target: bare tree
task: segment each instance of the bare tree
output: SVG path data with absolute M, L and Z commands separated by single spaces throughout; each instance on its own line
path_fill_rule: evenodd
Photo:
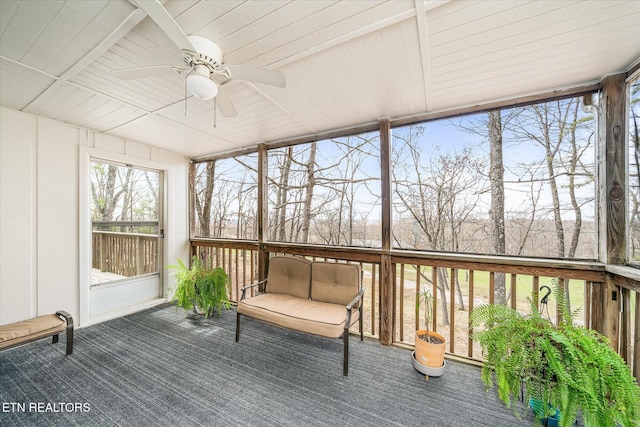
M 280 168 L 280 181 L 278 186 L 277 199 L 275 209 L 275 217 L 279 220 L 277 221 L 276 236 L 277 240 L 284 241 L 286 240 L 285 235 L 286 216 L 286 210 L 288 202 L 289 184 L 289 177 L 291 169 L 291 165 L 293 160 L 293 147 L 287 147 L 286 154 Z
M 504 195 L 504 171 L 503 154 L 502 123 L 500 110 L 493 110 L 488 113 L 487 128 L 489 139 L 490 153 L 489 179 L 491 191 L 491 207 L 490 211 L 491 231 L 491 237 L 493 244 L 493 251 L 497 254 L 506 254 Z M 506 294 L 505 273 L 497 273 L 495 276 L 495 302 L 499 304 L 506 304 Z
M 572 258 L 576 256 L 583 225 L 582 210 L 585 205 L 593 202 L 594 195 L 590 192 L 579 192 L 584 186 L 592 187 L 594 182 L 593 169 L 593 116 L 580 114 L 580 99 L 573 98 L 522 107 L 509 129 L 515 140 L 521 144 L 535 144 L 543 149 L 543 157 L 531 160 L 524 168 L 531 181 L 538 181 L 546 185 L 551 196 L 551 211 L 555 228 L 556 256 Z M 571 211 L 571 238 L 567 239 L 565 225 Z M 561 197 L 560 190 L 565 192 L 566 196 Z
M 425 148 L 420 143 L 423 138 L 424 128 L 419 126 L 410 126 L 404 134 L 394 134 L 393 168 L 394 193 L 398 201 L 394 209 L 401 215 L 409 215 L 417 229 L 414 233 L 414 245 L 416 249 L 427 249 L 443 251 L 454 251 L 458 245 L 459 229 L 476 207 L 483 187 L 482 171 L 484 167 L 481 161 L 473 157 L 471 150 L 467 146 L 459 153 L 429 154 L 425 160 L 422 155 Z M 438 288 L 441 295 L 442 319 L 443 324 L 448 325 L 448 309 L 446 301 L 447 271 L 441 267 L 438 271 Z M 394 240 L 402 241 L 394 229 Z M 456 280 L 459 295 L 462 294 Z
M 355 218 L 359 212 L 366 219 L 366 211 L 361 211 L 363 201 L 357 199 L 360 191 L 368 193 L 366 197 L 371 205 L 380 198 L 373 193 L 366 184 L 372 181 L 379 181 L 378 174 L 365 173 L 363 166 L 366 160 L 371 158 L 377 149 L 371 138 L 367 136 L 358 135 L 331 141 L 335 144 L 334 160 L 328 163 L 332 166 L 323 169 L 321 182 L 327 193 L 336 195 L 332 199 L 336 201 L 336 205 L 330 205 L 337 213 L 331 227 L 336 229 L 335 244 L 354 245 Z
M 310 143 L 310 153 L 307 161 L 305 165 L 307 178 L 305 187 L 305 191 L 303 203 L 302 223 L 301 230 L 301 236 L 302 242 L 309 242 L 309 227 L 311 220 L 311 214 L 313 198 L 316 181 L 315 173 L 316 167 L 316 159 L 317 143 Z
M 157 185 L 150 182 L 140 184 L 139 179 L 143 171 L 135 169 L 129 166 L 120 166 L 112 164 L 93 162 L 91 187 L 93 203 L 93 211 L 92 216 L 94 221 L 111 221 L 115 220 L 128 221 L 144 215 L 144 212 L 136 212 L 134 208 L 139 208 L 141 199 L 154 198 L 157 202 Z M 156 204 L 151 203 L 151 211 L 157 211 Z
M 270 219 L 271 238 L 282 241 L 295 241 L 308 243 L 319 242 L 326 244 L 353 244 L 353 230 L 355 226 L 356 200 L 360 186 L 365 182 L 379 178 L 357 178 L 362 172 L 359 167 L 366 156 L 371 156 L 374 151 L 371 139 L 364 136 L 356 136 L 270 151 L 270 163 L 269 192 L 272 205 Z
M 196 177 L 195 192 L 195 205 L 200 231 L 200 235 L 206 237 L 211 237 L 211 229 L 210 231 L 212 196 L 214 191 L 216 167 L 216 160 L 202 163 L 202 167 Z
M 200 164 L 197 169 L 195 183 L 195 207 L 201 235 L 208 237 L 225 238 L 256 238 L 257 163 L 255 154 L 231 158 L 214 160 Z
M 94 210 L 93 219 L 97 221 L 111 221 L 113 218 L 114 211 L 117 204 L 116 191 L 117 166 L 113 165 L 93 162 L 92 165 L 92 178 L 91 187 Z

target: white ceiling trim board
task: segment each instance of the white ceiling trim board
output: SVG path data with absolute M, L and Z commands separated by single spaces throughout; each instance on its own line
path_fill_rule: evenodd
M 23 63 L 4 56 L 0 55 L 0 60 L 5 60 L 22 68 L 29 69 L 27 70 L 33 71 L 46 77 L 54 80 L 58 80 L 60 78 L 59 77 L 28 65 Z
M 72 77 L 83 70 L 105 53 L 123 37 L 144 19 L 147 15 L 140 9 L 136 9 L 97 46 L 75 64 L 66 71 L 51 85 L 36 98 L 25 107 L 23 111 L 35 114 L 39 114 L 39 106 L 47 94 L 55 92 L 61 84 L 68 81 Z
M 427 12 L 443 5 L 450 2 L 452 0 L 424 0 L 422 4 L 423 12 Z M 416 4 L 418 1 L 420 0 L 416 0 Z
M 429 113 L 432 109 L 431 97 L 432 87 L 430 68 L 430 53 L 428 44 L 427 17 L 425 6 L 425 2 L 421 0 L 415 0 L 416 18 L 419 41 L 423 79 L 424 83 L 425 111 Z
M 103 97 L 107 99 L 118 103 L 122 105 L 130 107 L 140 111 L 140 116 L 133 120 L 135 120 L 144 117 L 152 113 L 146 109 L 127 101 L 110 95 L 104 92 L 91 88 L 79 83 L 72 81 L 67 81 L 63 83 L 65 83 L 89 92 Z M 128 123 L 132 121 L 130 121 L 109 129 L 106 131 L 109 131 Z
M 120 138 L 124 138 L 123 136 L 119 136 L 114 131 L 128 124 L 131 125 L 135 125 L 135 122 L 150 116 L 163 121 L 168 125 L 175 125 L 175 127 L 185 129 L 185 132 L 197 133 L 203 135 L 212 145 L 218 142 L 222 142 L 234 147 L 233 151 L 243 147 L 237 145 L 237 144 L 227 140 L 227 139 L 212 135 L 200 129 L 186 125 L 169 117 L 154 113 L 150 114 L 135 119 L 106 131 L 102 133 L 116 135 Z M 139 142 L 148 143 L 149 141 L 140 140 Z M 166 147 L 162 149 L 168 150 Z
M 296 115 L 277 101 L 272 97 L 268 95 L 262 90 L 253 84 L 249 82 L 243 82 L 248 86 L 260 95 L 266 100 L 283 112 L 288 115 L 299 124 L 306 129 L 313 133 L 318 132 L 309 125 L 303 121 Z
M 175 103 L 168 105 L 156 111 L 148 112 L 125 123 L 120 124 L 104 131 L 104 133 L 108 133 L 116 131 L 119 128 L 129 125 L 148 117 L 154 117 L 172 124 L 179 128 L 184 128 L 185 130 L 199 133 L 213 140 L 223 141 L 224 142 L 235 147 L 239 146 L 235 143 L 227 140 L 217 135 L 213 135 L 198 128 L 189 126 L 188 124 L 178 121 L 170 117 L 160 114 L 160 111 L 182 102 L 184 102 L 184 99 L 175 102 Z
M 325 50 L 339 45 L 398 23 L 414 17 L 416 13 L 415 9 L 410 9 L 377 22 L 347 33 L 323 43 L 317 45 L 312 48 L 308 49 L 296 54 L 270 64 L 270 67 L 276 69 L 288 64 L 301 60 Z

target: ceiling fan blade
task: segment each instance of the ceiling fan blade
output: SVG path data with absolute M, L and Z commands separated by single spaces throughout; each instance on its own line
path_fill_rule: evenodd
M 222 86 L 219 86 L 217 94 L 215 100 L 216 100 L 216 104 L 220 111 L 223 116 L 229 118 L 237 116 L 238 113 L 227 94 Z
M 185 70 L 172 66 L 149 66 L 145 67 L 140 67 L 127 69 L 113 70 L 111 72 L 114 76 L 124 80 L 127 80 L 143 78 L 182 72 Z
M 182 29 L 159 1 L 155 0 L 135 0 L 135 2 L 160 28 L 173 42 L 176 46 L 182 50 L 197 53 L 195 48 Z
M 247 81 L 257 83 L 262 83 L 282 88 L 286 87 L 286 80 L 284 75 L 279 71 L 244 66 L 224 64 L 223 66 L 228 72 L 230 78 L 234 79 Z

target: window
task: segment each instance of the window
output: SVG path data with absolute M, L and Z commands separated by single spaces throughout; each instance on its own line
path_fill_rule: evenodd
M 370 133 L 268 150 L 269 168 L 268 190 L 269 198 L 269 240 L 274 241 L 353 246 L 380 247 L 380 184 L 379 137 L 377 133 Z
M 93 160 L 91 164 L 92 222 L 92 285 L 147 274 L 158 273 L 159 259 L 158 245 L 160 217 L 159 205 L 161 178 L 161 172 Z
M 415 249 L 562 258 L 595 258 L 595 212 L 594 201 L 595 152 L 594 115 L 582 107 L 579 97 L 422 123 L 393 129 L 392 161 L 393 199 L 393 242 L 396 247 Z
M 203 237 L 257 240 L 257 153 L 252 154 L 203 162 L 195 165 L 195 220 L 196 226 L 195 237 Z

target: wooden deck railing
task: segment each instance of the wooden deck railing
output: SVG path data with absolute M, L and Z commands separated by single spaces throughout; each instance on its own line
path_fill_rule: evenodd
M 158 272 L 158 236 L 146 234 L 102 231 L 93 230 L 92 235 L 92 267 L 101 271 L 117 274 L 125 277 L 129 277 Z
M 192 256 L 199 256 L 204 259 L 205 265 L 210 268 L 222 267 L 229 276 L 231 281 L 231 291 L 230 298 L 233 302 L 237 302 L 242 287 L 248 285 L 257 281 L 257 264 L 258 258 L 257 253 L 258 243 L 235 241 L 237 242 L 218 242 L 215 244 L 210 244 L 206 243 L 201 245 L 192 243 Z
M 426 286 L 434 292 L 436 308 L 432 327 L 447 338 L 449 354 L 477 361 L 481 360 L 480 351 L 469 338 L 468 316 L 471 310 L 479 304 L 493 303 L 495 286 L 502 274 L 506 287 L 506 303 L 526 313 L 531 308 L 526 298 L 533 295 L 539 309 L 544 309 L 552 320 L 557 321 L 559 315 L 555 301 L 551 298 L 548 305 L 539 305 L 540 287 L 556 281 L 569 289 L 571 311 L 580 308 L 577 321 L 586 326 L 601 331 L 615 318 L 617 323 L 608 327 L 620 333 L 611 343 L 634 369 L 637 377 L 640 345 L 638 341 L 640 298 L 638 292 L 640 288 L 637 281 L 619 280 L 605 272 L 604 265 L 590 262 L 525 259 L 512 257 L 479 256 L 463 254 L 448 254 L 395 250 L 390 252 L 393 280 L 390 284 L 392 299 L 392 343 L 411 347 L 414 343 L 414 331 L 422 324 L 421 314 L 415 303 L 418 292 Z M 193 254 L 203 253 L 211 266 L 222 266 L 231 277 L 232 287 L 231 299 L 236 301 L 241 287 L 257 281 L 259 272 L 259 249 L 269 254 L 290 254 L 315 259 L 357 263 L 361 264 L 366 288 L 364 312 L 365 333 L 374 337 L 380 337 L 381 313 L 381 295 L 390 293 L 381 292 L 380 267 L 383 251 L 377 249 L 270 243 L 260 245 L 256 242 L 206 239 L 195 239 L 191 242 Z M 613 280 L 612 287 L 619 295 L 607 295 L 605 283 Z M 612 304 L 607 300 L 609 296 L 620 299 Z M 610 308 L 601 308 L 609 303 Z

